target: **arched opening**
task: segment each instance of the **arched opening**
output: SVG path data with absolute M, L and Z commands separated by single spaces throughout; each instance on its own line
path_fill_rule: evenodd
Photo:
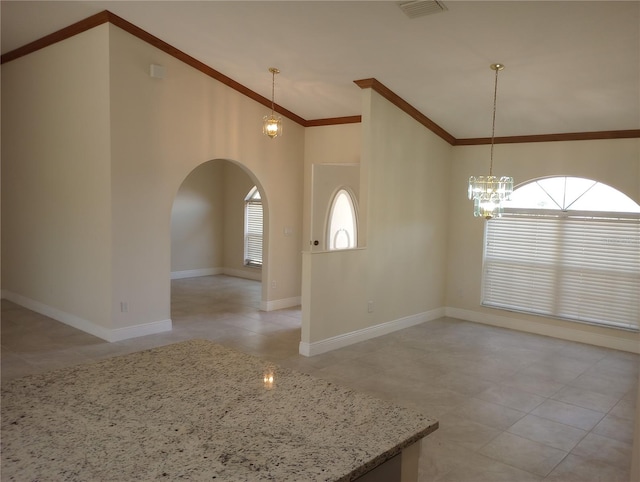
M 196 317 L 207 314 L 213 318 L 219 317 L 220 311 L 229 312 L 258 311 L 261 307 L 263 296 L 263 264 L 262 248 L 264 236 L 254 237 L 253 253 L 260 249 L 259 263 L 246 263 L 246 223 L 245 214 L 247 193 L 260 200 L 260 228 L 267 227 L 268 217 L 266 198 L 256 177 L 242 165 L 228 160 L 218 159 L 200 164 L 185 177 L 174 199 L 171 218 L 171 310 L 174 323 L 184 317 Z M 254 243 L 259 240 L 259 247 Z
M 514 191 L 510 201 L 504 203 L 504 217 L 486 222 L 482 287 L 482 304 L 489 307 L 540 315 L 638 332 L 640 315 L 640 205 L 618 190 L 595 180 L 564 176 L 559 176 L 529 181 Z

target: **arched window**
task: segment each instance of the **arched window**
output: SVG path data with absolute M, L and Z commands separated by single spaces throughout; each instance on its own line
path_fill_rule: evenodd
M 263 208 L 260 193 L 255 185 L 249 192 L 245 198 L 245 214 L 244 247 L 244 264 L 247 266 L 258 267 L 262 266 L 263 223 Z
M 332 203 L 329 216 L 328 231 L 327 229 L 328 237 L 327 244 L 330 250 L 350 249 L 357 247 L 357 220 L 355 206 L 351 194 L 345 189 L 340 189 L 336 194 Z
M 504 217 L 486 222 L 482 303 L 487 306 L 584 322 L 637 331 L 639 327 L 640 309 L 640 205 L 624 194 L 611 187 L 593 180 L 573 177 L 555 177 L 532 181 L 513 191 L 512 200 L 504 203 Z

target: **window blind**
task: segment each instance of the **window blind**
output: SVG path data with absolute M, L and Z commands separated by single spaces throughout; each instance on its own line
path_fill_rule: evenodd
M 521 215 L 509 215 L 486 223 L 483 277 L 483 304 L 491 307 L 537 314 L 637 331 L 639 327 L 640 309 L 640 219 L 630 219 Z
M 246 208 L 245 244 L 245 265 L 262 266 L 263 211 L 262 205 L 261 201 L 246 201 Z

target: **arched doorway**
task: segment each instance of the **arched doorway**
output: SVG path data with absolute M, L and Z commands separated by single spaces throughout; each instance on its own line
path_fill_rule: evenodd
M 187 307 L 194 313 L 194 307 L 201 305 L 201 310 L 211 310 L 211 303 L 226 303 L 223 309 L 232 311 L 259 310 L 265 289 L 262 280 L 268 278 L 262 275 L 267 263 L 259 266 L 245 262 L 245 200 L 247 193 L 255 186 L 260 193 L 264 212 L 263 220 L 265 237 L 268 232 L 268 207 L 266 194 L 255 175 L 239 163 L 224 159 L 206 161 L 193 169 L 184 179 L 174 198 L 171 217 L 171 262 L 172 318 L 179 317 Z M 187 283 L 175 280 L 192 280 Z M 175 294 L 180 294 L 177 303 Z

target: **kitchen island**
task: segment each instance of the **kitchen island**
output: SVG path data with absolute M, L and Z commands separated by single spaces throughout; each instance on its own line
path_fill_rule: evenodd
M 416 480 L 420 440 L 438 427 L 437 421 L 422 414 L 308 375 L 274 365 L 263 360 L 205 340 L 192 340 L 102 361 L 15 380 L 2 387 L 2 481 L 46 480 L 100 480 L 123 481 L 135 480 L 298 481 L 345 481 L 359 479 L 375 480 L 375 469 L 397 480 Z

